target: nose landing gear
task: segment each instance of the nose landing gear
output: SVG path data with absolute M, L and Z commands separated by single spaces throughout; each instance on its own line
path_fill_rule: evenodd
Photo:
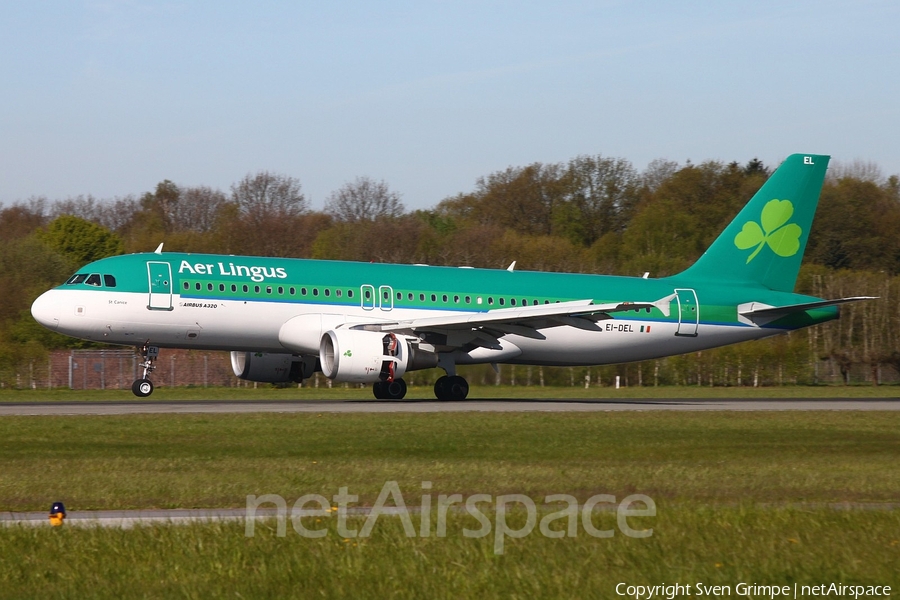
M 158 359 L 159 351 L 158 347 L 145 344 L 140 349 L 143 360 L 139 365 L 143 370 L 142 378 L 134 381 L 132 388 L 133 393 L 139 397 L 146 397 L 152 394 L 154 387 L 148 376 L 156 367 L 154 363 Z

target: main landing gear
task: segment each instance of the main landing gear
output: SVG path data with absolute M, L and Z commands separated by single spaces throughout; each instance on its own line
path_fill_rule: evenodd
M 134 381 L 132 388 L 133 393 L 139 397 L 146 397 L 152 394 L 154 387 L 153 383 L 148 378 L 149 374 L 156 368 L 154 363 L 158 359 L 159 351 L 158 347 L 145 344 L 140 350 L 143 360 L 139 365 L 143 370 L 142 378 Z
M 434 386 L 434 392 L 437 399 L 443 401 L 461 401 L 466 399 L 469 391 L 469 386 L 466 380 L 460 376 L 445 376 L 439 377 Z M 373 384 L 373 393 L 376 399 L 383 400 L 399 400 L 405 397 L 407 390 L 407 384 L 402 378 L 391 381 L 378 381 Z M 139 380 L 136 384 L 145 380 Z
M 437 399 L 441 401 L 461 401 L 466 399 L 469 391 L 469 386 L 467 381 L 463 377 L 456 375 L 456 364 L 451 353 L 443 353 L 439 355 L 438 366 L 444 370 L 446 375 L 439 378 L 434 385 L 434 392 Z
M 401 378 L 390 381 L 378 381 L 373 384 L 373 392 L 376 399 L 385 400 L 396 400 L 403 399 L 407 391 L 407 383 Z
M 437 399 L 441 401 L 461 401 L 466 399 L 469 391 L 469 385 L 465 378 L 456 375 L 455 363 L 450 354 L 443 354 L 439 359 L 438 364 L 447 374 L 438 378 L 434 385 L 434 392 Z M 386 379 L 374 383 L 372 388 L 375 398 L 381 400 L 399 400 L 405 397 L 407 390 L 407 384 L 402 378 L 392 379 L 392 373 L 381 373 Z
M 434 393 L 438 400 L 445 401 L 461 401 L 466 399 L 469 391 L 469 386 L 467 382 L 463 377 L 455 375 L 447 375 L 439 378 L 434 385 Z

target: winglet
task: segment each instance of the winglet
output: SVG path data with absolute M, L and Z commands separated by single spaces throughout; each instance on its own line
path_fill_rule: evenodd
M 513 272 L 515 268 L 516 264 L 516 263 L 515 259 L 509 266 L 506 270 L 510 272 Z
M 154 252 L 156 254 L 162 254 L 162 253 L 164 242 L 161 242 Z

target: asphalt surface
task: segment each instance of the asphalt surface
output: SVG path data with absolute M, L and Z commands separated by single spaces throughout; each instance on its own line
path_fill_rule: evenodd
M 117 403 L 97 402 L 19 403 L 0 404 L 0 415 L 99 415 L 209 413 L 216 414 L 262 412 L 287 413 L 400 413 L 471 412 L 584 412 L 607 411 L 795 411 L 824 410 L 847 411 L 900 411 L 900 399 L 856 399 L 836 398 L 772 399 L 640 399 L 618 400 L 611 399 L 559 400 L 499 399 L 480 400 L 476 399 L 457 402 L 444 402 L 430 400 L 379 401 L 375 400 L 243 402 L 237 401 L 192 401 L 158 402 L 138 401 Z

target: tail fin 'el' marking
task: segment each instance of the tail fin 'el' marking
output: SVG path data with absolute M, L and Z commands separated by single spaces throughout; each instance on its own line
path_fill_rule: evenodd
M 795 284 L 830 157 L 825 155 L 793 154 L 786 159 L 695 264 L 676 277 L 682 278 L 703 279 L 761 286 L 777 291 L 792 292 Z

